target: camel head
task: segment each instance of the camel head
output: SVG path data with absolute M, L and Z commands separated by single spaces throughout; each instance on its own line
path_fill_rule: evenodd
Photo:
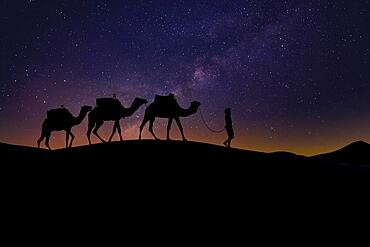
M 88 112 L 92 110 L 92 107 L 90 106 L 85 105 L 81 107 L 81 112 L 87 113 Z
M 188 116 L 196 113 L 200 105 L 200 102 L 196 101 L 192 101 L 189 108 L 184 110 L 179 114 L 183 117 L 187 117 Z
M 196 113 L 200 105 L 200 102 L 196 101 L 192 101 L 194 102 L 191 102 L 190 107 L 186 109 L 180 108 L 178 113 L 179 115 L 179 116 L 183 117 L 187 117 Z
M 131 104 L 140 106 L 148 103 L 149 102 L 145 99 L 141 99 L 143 98 L 136 97 L 133 102 L 133 103 Z
M 196 112 L 201 104 L 199 103 L 201 102 L 196 101 L 192 101 L 190 107 L 190 109 L 194 109 L 194 112 Z

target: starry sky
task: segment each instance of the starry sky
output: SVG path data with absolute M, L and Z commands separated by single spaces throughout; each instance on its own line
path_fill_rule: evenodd
M 174 93 L 180 105 L 187 107 L 192 100 L 200 101 L 203 114 L 209 125 L 216 129 L 224 127 L 224 108 L 231 107 L 236 138 L 233 143 L 235 147 L 269 152 L 282 150 L 309 155 L 333 150 L 356 140 L 370 141 L 370 113 L 369 18 L 370 2 L 366 0 L 349 1 L 345 0 L 307 0 L 203 1 L 199 0 L 169 1 L 117 1 L 104 1 L 0 0 L 0 142 L 35 146 L 47 110 L 63 105 L 76 115 L 82 105 L 95 106 L 95 98 L 116 95 L 125 106 L 129 106 L 134 97 L 142 97 L 151 102 L 156 94 Z M 205 128 L 198 113 L 183 120 L 186 136 L 191 140 L 221 144 L 226 138 L 225 133 L 215 134 Z M 138 127 L 142 119 L 145 107 L 141 107 L 132 117 L 120 121 L 125 139 L 137 139 Z M 83 123 L 73 129 L 77 146 L 86 144 L 87 118 Z M 64 142 L 64 132 L 54 132 L 51 141 L 52 148 L 62 147 Z M 160 138 L 164 139 L 166 121 L 158 119 L 154 127 Z M 107 137 L 113 125 L 108 122 L 101 130 L 102 136 Z M 172 137 L 179 138 L 177 126 L 173 124 Z M 144 138 L 152 138 L 145 129 Z

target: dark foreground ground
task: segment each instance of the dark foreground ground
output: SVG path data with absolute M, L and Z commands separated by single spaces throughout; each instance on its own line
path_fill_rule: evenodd
M 166 224 L 166 233 L 178 234 L 180 229 L 188 237 L 187 231 L 192 231 L 206 238 L 217 240 L 227 232 L 235 235 L 247 233 L 242 226 L 265 233 L 265 228 L 270 228 L 272 232 L 284 231 L 282 227 L 288 224 L 293 230 L 298 225 L 311 226 L 310 221 L 316 230 L 325 219 L 333 226 L 347 218 L 352 219 L 357 213 L 362 220 L 364 213 L 369 210 L 364 202 L 368 200 L 370 171 L 369 160 L 370 149 L 367 143 L 357 142 L 333 153 L 312 157 L 299 156 L 289 153 L 265 153 L 234 149 L 196 142 L 162 141 L 145 140 L 117 142 L 50 151 L 28 147 L 0 144 L 2 195 L 3 212 L 10 217 L 8 225 L 22 226 L 33 230 L 35 222 L 42 221 L 45 226 L 64 223 L 75 232 L 81 232 L 81 225 L 102 228 L 110 227 L 112 231 L 122 230 L 119 226 L 125 226 L 132 230 L 146 228 L 150 231 L 161 230 L 160 225 Z M 230 243 L 233 238 L 226 237 L 224 243 Z M 204 233 L 210 231 L 210 236 Z

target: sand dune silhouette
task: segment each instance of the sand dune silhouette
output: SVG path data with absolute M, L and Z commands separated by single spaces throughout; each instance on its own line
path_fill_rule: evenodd
M 8 162 L 18 162 L 25 164 L 33 163 L 50 166 L 62 164 L 66 166 L 99 166 L 104 167 L 111 166 L 136 168 L 134 167 L 171 167 L 171 169 L 182 169 L 179 167 L 186 167 L 198 170 L 219 169 L 246 173 L 265 174 L 287 177 L 302 174 L 309 176 L 328 174 L 365 174 L 369 171 L 370 165 L 369 157 L 370 151 L 370 144 L 363 142 L 355 142 L 335 152 L 308 157 L 286 152 L 267 153 L 237 149 L 230 149 L 220 146 L 205 143 L 173 141 L 137 140 L 129 140 L 121 142 L 103 143 L 50 151 L 42 149 L 6 144 L 0 144 L 0 152 L 2 159 Z

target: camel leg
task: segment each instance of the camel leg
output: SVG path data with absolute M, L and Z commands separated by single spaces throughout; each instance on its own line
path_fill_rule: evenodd
M 120 140 L 120 141 L 124 141 L 123 140 L 121 132 L 120 122 L 118 121 L 117 120 L 116 126 L 119 134 Z
M 89 144 L 91 144 L 91 133 L 93 129 L 95 126 L 95 122 L 91 121 L 90 120 L 89 118 L 88 127 L 87 136 Z
M 69 130 L 66 130 L 66 148 L 68 148 L 69 138 Z
M 69 133 L 70 137 L 71 135 L 71 140 L 69 146 L 70 149 L 72 147 L 72 143 L 73 143 L 75 137 L 71 131 Z
M 94 127 L 93 133 L 99 138 L 101 142 L 105 143 L 105 140 L 100 137 L 97 131 L 98 131 L 98 129 L 102 126 L 104 122 L 102 121 L 98 121 L 97 123 L 96 121 L 95 129 Z
M 180 120 L 179 117 L 176 117 L 175 120 L 178 126 L 182 136 L 183 140 L 183 141 L 187 141 L 185 137 L 183 132 L 183 128 Z
M 39 149 L 40 147 L 40 145 L 42 141 L 45 137 L 46 136 L 43 130 L 39 139 L 38 138 L 37 145 Z
M 50 132 L 46 134 L 46 137 L 45 144 L 48 149 L 51 150 L 50 145 L 49 147 L 49 142 L 51 134 L 51 132 Z
M 159 138 L 157 138 L 153 130 L 153 126 L 155 119 L 151 119 L 149 123 L 149 130 L 151 134 L 152 134 L 155 139 L 155 140 L 159 140 Z
M 115 120 L 111 135 L 109 138 L 108 142 L 112 142 L 111 141 L 116 131 L 117 127 L 117 124 Z
M 173 118 L 169 118 L 168 120 L 167 131 L 167 140 L 171 140 L 170 138 L 170 134 L 169 136 L 171 127 L 173 120 Z
M 141 140 L 142 132 L 144 127 L 148 121 L 148 119 L 146 118 L 144 118 L 140 126 L 139 139 L 140 140 Z

